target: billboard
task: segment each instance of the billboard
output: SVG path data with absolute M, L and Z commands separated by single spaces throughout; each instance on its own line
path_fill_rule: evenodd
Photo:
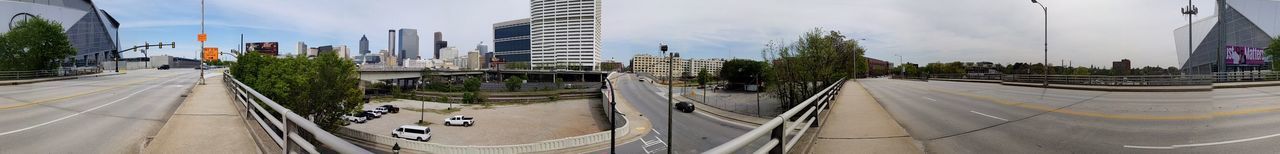
M 278 42 L 253 42 L 251 43 L 246 43 L 245 46 L 245 50 L 249 51 L 256 52 L 271 56 L 278 56 Z
M 1224 59 L 1226 65 L 1264 65 L 1266 61 L 1266 57 L 1264 56 L 1264 52 L 1262 48 L 1257 48 L 1241 46 L 1230 46 L 1226 46 Z
M 203 61 L 208 62 L 213 61 L 217 61 L 218 59 L 219 53 L 218 48 L 214 47 L 207 47 L 203 49 L 202 56 Z

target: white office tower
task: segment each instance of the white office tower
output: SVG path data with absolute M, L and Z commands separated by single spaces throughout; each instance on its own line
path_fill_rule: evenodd
M 459 57 L 458 49 L 455 47 L 445 47 L 447 48 L 442 48 L 440 52 L 441 60 L 445 60 L 447 62 L 452 62 L 455 58 Z
M 601 59 L 600 50 L 600 34 L 601 4 L 600 0 L 531 0 L 531 63 L 533 67 L 545 67 L 566 66 L 576 70 L 594 70 Z

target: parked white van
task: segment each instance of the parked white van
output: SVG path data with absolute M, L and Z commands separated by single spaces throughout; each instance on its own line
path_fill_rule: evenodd
M 398 128 L 392 131 L 391 136 L 397 138 L 401 138 L 413 140 L 426 141 L 430 140 L 431 136 L 431 130 L 429 127 L 413 125 L 403 125 Z

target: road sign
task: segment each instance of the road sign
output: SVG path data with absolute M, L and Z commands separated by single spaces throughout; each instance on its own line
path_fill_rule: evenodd
M 207 34 L 201 33 L 202 34 L 198 34 L 198 41 L 201 42 L 205 42 L 207 39 Z
M 210 61 L 217 61 L 218 59 L 219 53 L 218 48 L 214 47 L 205 47 L 203 51 L 203 60 L 207 62 Z

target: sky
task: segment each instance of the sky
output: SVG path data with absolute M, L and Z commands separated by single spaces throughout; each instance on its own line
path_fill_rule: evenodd
M 664 42 L 674 51 L 691 58 L 733 58 L 760 59 L 765 43 L 792 43 L 802 34 L 816 28 L 837 31 L 859 41 L 869 51 L 866 56 L 898 63 L 900 54 L 903 61 L 917 63 L 961 61 L 990 61 L 999 63 L 1040 62 L 1044 59 L 1045 15 L 1037 4 L 1022 0 L 782 0 L 614 0 L 602 2 L 602 56 L 607 60 L 627 61 L 635 54 L 658 54 L 657 45 Z M 471 51 L 478 43 L 492 47 L 492 23 L 529 17 L 529 0 L 400 0 L 358 1 L 322 0 L 219 0 L 205 2 L 204 26 L 209 39 L 205 46 L 220 47 L 222 51 L 237 48 L 243 33 L 245 42 L 280 42 L 280 53 L 296 53 L 296 42 L 306 42 L 309 46 L 348 45 L 354 53 L 361 35 L 368 35 L 373 52 L 387 48 L 387 29 L 411 28 L 419 31 L 421 55 L 430 55 L 431 32 L 443 32 L 445 40 L 462 51 Z M 1173 30 L 1186 24 L 1187 17 L 1178 12 L 1187 2 L 1166 0 L 1040 0 L 1048 9 L 1048 60 L 1057 66 L 1062 60 L 1076 66 L 1110 67 L 1110 62 L 1126 58 L 1132 60 L 1134 66 L 1171 66 L 1176 64 Z M 195 37 L 200 31 L 200 1 L 111 0 L 95 2 L 122 23 L 120 31 L 123 46 L 141 45 L 145 42 L 176 42 L 179 48 L 151 49 L 150 55 L 164 54 L 182 57 L 195 57 L 200 46 Z M 1193 0 L 1202 12 L 1196 19 L 1213 15 L 1213 0 Z M 130 52 L 126 57 L 142 55 Z

